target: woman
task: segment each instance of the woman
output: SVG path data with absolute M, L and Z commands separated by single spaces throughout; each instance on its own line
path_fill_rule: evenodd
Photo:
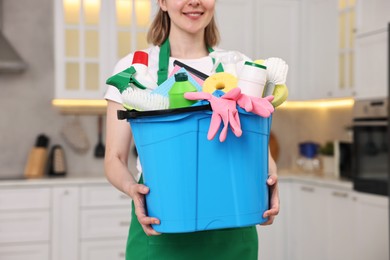
M 160 234 L 153 229 L 151 224 L 159 224 L 160 220 L 156 218 L 147 216 L 145 208 L 145 195 L 149 192 L 149 188 L 142 184 L 142 177 L 139 184 L 128 168 L 129 147 L 132 140 L 131 129 L 128 123 L 117 119 L 117 110 L 123 109 L 121 96 L 116 88 L 110 86 L 105 97 L 108 101 L 107 114 L 107 129 L 105 167 L 107 178 L 116 188 L 133 198 L 133 205 L 132 220 L 127 244 L 126 259 L 140 260 L 145 259 L 167 259 L 171 260 L 180 259 L 257 259 L 258 242 L 256 228 L 252 227 L 206 231 L 182 234 Z M 148 42 L 154 45 L 145 51 L 149 54 L 149 71 L 158 84 L 164 82 L 173 68 L 173 60 L 177 59 L 209 75 L 213 65 L 213 61 L 208 55 L 212 46 L 216 46 L 219 40 L 219 35 L 214 18 L 215 0 L 158 0 L 160 9 L 153 22 L 148 34 Z M 276 170 L 276 166 L 271 156 L 270 161 L 269 179 L 267 181 L 271 191 L 271 207 L 263 216 L 269 218 L 265 225 L 271 224 L 279 210 L 279 201 Z M 127 68 L 132 60 L 132 53 L 118 62 L 113 74 L 115 74 Z M 243 64 L 237 64 L 238 70 Z M 137 169 L 141 170 L 138 162 Z

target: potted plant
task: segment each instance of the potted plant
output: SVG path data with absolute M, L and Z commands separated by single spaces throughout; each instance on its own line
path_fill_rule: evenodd
M 335 176 L 336 174 L 336 168 L 334 154 L 334 142 L 328 141 L 325 144 L 320 146 L 319 152 L 321 156 L 322 170 L 325 176 Z

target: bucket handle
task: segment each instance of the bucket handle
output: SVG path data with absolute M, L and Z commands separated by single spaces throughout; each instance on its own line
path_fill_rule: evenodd
M 117 118 L 120 120 L 134 119 L 135 118 L 152 116 L 167 115 L 179 114 L 184 113 L 202 111 L 212 111 L 210 103 L 205 105 L 202 105 L 186 107 L 173 109 L 155 110 L 146 111 L 128 110 L 118 110 L 117 113 Z

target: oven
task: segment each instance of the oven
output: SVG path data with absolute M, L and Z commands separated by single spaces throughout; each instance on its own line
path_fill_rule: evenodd
M 354 190 L 381 195 L 388 195 L 389 150 L 388 143 L 388 99 L 382 99 L 360 100 L 355 101 L 353 112 L 353 153 L 352 166 L 353 182 Z

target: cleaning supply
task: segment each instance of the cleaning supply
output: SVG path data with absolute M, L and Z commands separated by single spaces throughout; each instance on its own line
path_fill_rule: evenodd
M 266 96 L 273 95 L 274 91 L 275 85 L 283 85 L 286 83 L 286 79 L 288 71 L 288 66 L 286 62 L 280 58 L 274 57 L 272 57 L 265 60 L 256 60 L 255 63 L 265 65 L 267 68 L 267 80 L 263 93 L 263 97 Z
M 25 167 L 24 174 L 25 178 L 40 178 L 44 176 L 46 167 L 47 159 L 47 151 L 49 142 L 49 138 L 45 135 L 41 134 L 37 137 L 36 142 L 34 147 L 31 151 L 28 157 L 27 163 Z
M 157 85 L 153 80 L 150 75 L 148 71 L 148 53 L 141 51 L 136 51 L 133 56 L 132 66 L 112 76 L 106 80 L 106 84 L 111 85 L 117 88 L 122 93 L 126 89 L 132 84 L 136 87 L 143 89 L 154 89 Z
M 274 88 L 273 93 L 274 99 L 272 100 L 272 104 L 274 107 L 278 107 L 279 106 L 287 100 L 288 94 L 288 89 L 286 85 L 284 84 L 280 84 L 282 85 L 275 85 Z
M 271 103 L 274 97 L 273 96 L 269 96 L 262 98 L 254 97 L 246 95 L 241 93 L 240 97 L 237 100 L 237 104 L 246 111 L 249 112 L 256 114 L 265 118 L 269 117 L 274 111 L 274 107 Z
M 188 80 L 188 76 L 185 72 L 181 72 L 176 74 L 175 75 L 175 82 L 172 87 L 169 91 L 168 93 L 169 97 L 169 108 L 174 108 L 187 107 L 192 105 L 197 102 L 195 101 L 186 99 L 184 96 L 184 93 L 189 92 L 197 92 L 197 90 L 195 86 L 191 84 Z
M 209 101 L 213 112 L 212 115 L 207 137 L 208 140 L 212 140 L 217 133 L 220 127 L 222 121 L 224 125 L 219 137 L 220 142 L 224 142 L 226 140 L 228 128 L 229 124 L 231 129 L 235 136 L 240 137 L 242 134 L 241 126 L 236 102 L 241 94 L 241 90 L 239 88 L 235 88 L 227 93 L 217 90 L 212 96 L 210 93 L 202 92 L 191 93 L 191 92 L 183 94 L 185 98 L 191 100 L 200 100 L 200 99 Z
M 152 93 L 152 92 L 147 89 L 143 90 L 138 88 L 134 88 L 130 87 L 122 92 L 123 105 L 126 109 L 131 110 L 133 109 L 139 111 L 157 110 L 168 109 L 169 107 L 169 100 L 167 96 Z
M 176 81 L 175 80 L 175 74 L 183 72 L 187 74 L 189 82 L 196 87 L 197 91 L 202 91 L 203 79 L 201 85 L 199 82 L 199 78 L 195 79 L 196 76 L 192 76 L 192 74 L 184 68 L 179 68 L 175 65 L 174 69 L 166 80 L 162 83 L 155 89 L 150 92 L 153 94 L 157 94 L 161 95 L 165 97 L 168 97 L 168 93 L 171 88 Z
M 132 83 L 137 87 L 141 89 L 149 89 L 151 90 L 157 87 L 157 84 L 153 79 L 149 73 L 148 68 L 148 53 L 147 53 L 143 51 L 135 51 L 133 55 L 132 67 L 135 69 L 135 73 L 134 73 L 132 78 L 132 82 L 130 81 Z
M 210 76 L 205 80 L 203 84 L 202 91 L 205 92 L 212 94 L 215 90 L 220 90 L 226 93 L 233 89 L 237 87 L 238 80 L 237 79 L 234 75 L 226 72 L 219 72 Z
M 238 86 L 243 94 L 250 96 L 257 97 L 262 97 L 263 88 L 264 88 L 266 81 L 267 71 L 266 73 L 267 67 L 253 62 L 246 61 L 238 77 Z
M 223 66 L 224 72 L 226 72 L 232 74 L 233 76 L 237 76 L 236 68 L 236 64 L 240 61 L 244 60 L 244 56 L 240 53 L 236 51 L 214 51 L 210 53 L 209 52 L 209 56 L 215 59 L 215 62 L 212 71 L 213 74 L 221 63 Z

